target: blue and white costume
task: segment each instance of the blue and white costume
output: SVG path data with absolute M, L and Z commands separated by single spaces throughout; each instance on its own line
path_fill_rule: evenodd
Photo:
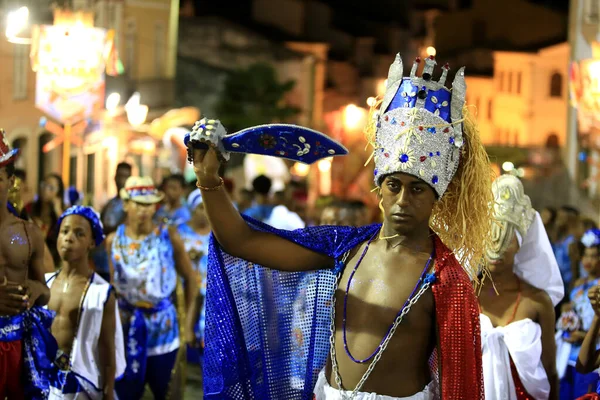
M 127 364 L 124 378 L 116 387 L 120 398 L 140 398 L 145 385 L 148 380 L 151 386 L 158 384 L 160 392 L 167 391 L 179 346 L 179 327 L 176 308 L 174 302 L 177 274 L 168 230 L 165 226 L 158 228 L 141 241 L 133 240 L 125 235 L 125 226 L 121 225 L 117 230 L 112 247 L 112 257 L 114 268 L 113 284 L 117 290 L 119 306 L 124 329 Z M 158 363 L 150 358 L 167 357 Z M 161 369 L 160 374 L 155 368 Z

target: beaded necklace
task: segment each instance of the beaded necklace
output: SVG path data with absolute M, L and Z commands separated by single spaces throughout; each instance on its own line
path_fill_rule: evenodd
M 413 290 L 402 308 L 399 312 L 382 340 L 371 356 L 363 360 L 358 360 L 353 357 L 349 350 L 347 343 L 346 332 L 347 300 L 351 282 L 357 270 L 365 256 L 370 245 L 376 235 L 375 233 L 368 242 L 350 276 L 346 287 L 344 302 L 343 328 L 344 348 L 349 357 L 356 363 L 365 363 L 374 358 L 367 370 L 349 397 L 345 393 L 343 388 L 336 355 L 335 344 L 335 309 L 336 305 L 335 294 L 333 297 L 333 304 L 331 314 L 330 329 L 331 333 L 330 340 L 330 353 L 333 371 L 335 380 L 342 399 L 353 399 L 360 390 L 374 369 L 388 345 L 396 330 L 399 325 L 411 308 L 429 288 L 435 279 L 434 273 L 427 274 L 435 252 L 435 248 L 432 252 Z M 334 293 L 337 289 L 342 273 L 339 273 Z M 343 261 L 345 262 L 349 254 L 348 252 L 344 257 Z

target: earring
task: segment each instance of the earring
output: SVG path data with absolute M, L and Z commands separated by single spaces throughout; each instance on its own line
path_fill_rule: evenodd
M 385 212 L 382 204 L 383 200 L 382 198 L 379 203 L 379 208 L 383 214 Z

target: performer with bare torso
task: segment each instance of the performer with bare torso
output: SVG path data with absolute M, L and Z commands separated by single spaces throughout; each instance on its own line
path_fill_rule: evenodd
M 512 175 L 503 175 L 494 180 L 493 189 L 497 224 L 493 227 L 494 241 L 486 253 L 486 260 L 492 279 L 486 281 L 480 295 L 484 380 L 487 400 L 505 400 L 558 399 L 558 378 L 556 368 L 556 354 L 554 305 L 558 304 L 564 295 L 563 283 L 557 262 L 540 216 L 533 208 L 520 180 Z
M 415 76 L 421 59 L 416 60 L 409 77 L 403 78 L 399 54 L 390 68 L 385 96 L 374 108 L 367 134 L 374 148 L 375 178 L 385 223 L 363 227 L 317 227 L 294 231 L 275 230 L 250 218 L 243 219 L 230 202 L 218 173 L 225 145 L 211 141 L 225 130 L 217 120 L 202 119 L 189 136 L 190 153 L 216 241 L 212 241 L 208 275 L 205 367 L 204 377 L 206 398 L 308 399 L 314 394 L 317 400 L 346 398 L 361 399 L 483 399 L 483 387 L 478 305 L 469 275 L 482 257 L 490 236 L 493 173 L 476 128 L 463 106 L 466 92 L 463 69 L 458 71 L 451 92 L 444 85 L 448 70 L 445 65 L 439 82 L 432 80 L 435 58 L 427 58 L 422 77 Z M 334 154 L 327 137 L 304 128 L 276 125 L 247 128 L 243 133 L 226 137 L 230 148 L 295 158 L 321 151 Z M 292 308 L 286 300 L 304 274 L 316 274 L 318 278 L 305 294 L 310 314 L 302 377 L 294 376 L 288 359 L 292 351 Z M 211 143 L 208 151 L 195 143 Z
M 48 331 L 52 318 L 51 313 L 39 307 L 45 305 L 49 299 L 49 291 L 45 284 L 44 275 L 44 240 L 39 229 L 31 223 L 15 217 L 6 207 L 0 207 L 0 291 L 4 300 L 0 312 L 0 399 L 45 399 L 49 389 L 47 369 L 55 351 L 55 345 Z M 18 154 L 18 150 L 10 150 L 4 131 L 0 130 L 0 204 L 7 204 L 9 190 L 14 186 L 14 162 Z
M 96 246 L 100 245 L 104 239 L 103 228 L 99 217 L 94 210 L 88 207 L 74 206 L 65 211 L 58 221 L 58 232 L 57 249 L 62 261 L 62 268 L 58 273 L 47 274 L 48 285 L 51 289 L 51 300 L 48 307 L 57 313 L 52 326 L 52 333 L 57 341 L 59 350 L 56 358 L 50 398 L 65 399 L 69 398 L 88 399 L 103 398 L 109 400 L 114 399 L 114 390 L 115 378 L 124 372 L 125 366 L 123 336 L 114 293 L 111 285 L 89 268 L 89 253 Z

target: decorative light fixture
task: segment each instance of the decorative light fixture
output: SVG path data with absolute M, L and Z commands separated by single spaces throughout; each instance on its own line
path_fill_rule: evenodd
M 146 120 L 148 112 L 148 106 L 140 104 L 140 99 L 141 97 L 139 92 L 135 92 L 132 96 L 128 101 L 124 107 L 127 115 L 128 122 L 134 127 L 138 127 L 144 124 Z
M 116 93 L 112 93 L 107 97 L 105 106 L 107 111 L 110 113 L 114 113 L 118 107 L 120 102 L 121 98 L 120 94 L 115 92 Z
M 514 170 L 515 168 L 514 164 L 512 162 L 508 161 L 507 161 L 503 163 L 502 166 L 503 171 L 508 172 L 510 172 Z
M 17 36 L 24 31 L 27 27 L 29 23 L 29 11 L 27 7 L 22 7 L 14 11 L 9 12 L 7 16 L 6 25 L 6 29 L 5 34 L 9 42 L 17 44 L 32 44 L 32 38 L 25 38 Z

